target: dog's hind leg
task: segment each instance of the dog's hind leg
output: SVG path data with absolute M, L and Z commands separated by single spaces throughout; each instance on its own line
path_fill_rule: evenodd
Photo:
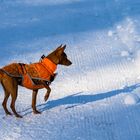
M 14 93 L 12 90 L 11 95 L 12 99 L 11 104 L 10 106 L 15 116 L 19 118 L 22 118 L 22 116 L 17 113 L 15 107 L 15 102 L 17 98 L 17 92 L 15 91 Z
M 5 96 L 3 101 L 2 104 L 3 107 L 6 114 L 8 115 L 12 115 L 11 112 L 8 111 L 7 106 L 7 101 L 10 95 L 10 93 L 7 87 L 8 83 L 7 79 L 8 77 L 6 74 L 6 78 L 1 80 L 1 84 L 3 88 L 4 92 L 4 96 Z
M 12 115 L 12 113 L 8 111 L 7 106 L 7 101 L 9 97 L 10 93 L 9 93 L 5 91 L 5 96 L 2 104 L 5 112 L 7 116 L 8 115 Z
M 11 99 L 12 97 L 11 105 L 10 106 L 15 116 L 19 118 L 22 118 L 22 116 L 17 113 L 15 108 L 15 104 L 17 97 L 18 92 L 17 94 L 18 90 L 18 85 L 16 80 L 14 78 L 12 84 L 13 84 L 11 92 Z
M 40 114 L 42 112 L 39 112 L 36 108 L 36 101 L 38 90 L 33 90 L 32 97 L 32 105 L 33 113 L 36 114 Z
M 12 115 L 12 113 L 8 111 L 7 106 L 7 101 L 10 95 L 11 94 L 7 91 L 6 90 L 6 89 L 3 84 L 2 84 L 4 91 L 5 95 L 4 99 L 2 103 L 2 105 L 7 116 L 8 115 Z

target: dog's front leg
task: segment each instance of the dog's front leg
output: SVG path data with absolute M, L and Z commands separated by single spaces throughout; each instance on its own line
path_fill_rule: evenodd
M 36 108 L 36 101 L 38 90 L 33 90 L 32 97 L 32 105 L 33 113 L 36 114 L 40 114 L 42 112 L 39 112 Z
M 47 91 L 44 97 L 45 103 L 48 99 L 51 91 L 51 88 L 48 86 L 46 86 L 44 87 L 48 90 Z

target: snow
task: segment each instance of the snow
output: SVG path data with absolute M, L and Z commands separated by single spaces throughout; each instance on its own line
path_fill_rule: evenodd
M 129 52 L 127 51 L 122 51 L 121 54 L 122 57 L 126 57 L 124 56 L 128 57 L 129 56 Z
M 140 140 L 140 102 L 139 104 L 140 93 L 140 24 L 139 26 L 140 18 L 139 0 L 99 0 L 52 0 L 14 0 L 0 0 L 0 57 L 1 58 L 0 67 L 12 62 L 22 62 L 26 63 L 35 62 L 39 60 L 42 54 L 46 55 L 61 44 L 67 44 L 66 52 L 74 64 L 69 67 L 59 66 L 57 71 L 58 75 L 55 81 L 51 84 L 52 91 L 48 102 L 44 103 L 44 96 L 46 91 L 43 89 L 39 91 L 37 102 L 37 107 L 43 114 L 37 115 L 32 114 L 31 103 L 31 91 L 19 86 L 19 94 L 16 104 L 16 108 L 19 113 L 23 115 L 23 119 L 18 119 L 13 116 L 6 116 L 1 105 L 0 107 L 0 139 L 5 140 L 36 140 L 40 139 L 45 140 L 106 140 Z M 0 86 L 0 105 L 4 96 L 2 88 Z
M 134 105 L 138 103 L 139 101 L 139 97 L 135 94 L 128 94 L 125 98 L 124 102 L 125 102 L 126 105 Z
M 110 36 L 110 38 L 113 34 L 114 33 L 110 30 L 109 32 L 108 30 L 108 36 Z
M 28 0 L 20 1 L 16 0 L 15 2 L 22 4 L 24 3 L 30 5 L 36 6 L 41 5 L 54 5 L 67 4 L 75 2 L 79 2 L 83 0 L 62 0 L 64 1 L 60 0 L 52 0 L 54 1 L 50 0 L 45 1 L 47 0 Z

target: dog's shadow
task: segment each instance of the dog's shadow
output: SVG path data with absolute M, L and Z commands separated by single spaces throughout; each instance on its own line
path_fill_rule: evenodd
M 67 109 L 72 108 L 76 106 L 81 105 L 92 102 L 102 100 L 106 98 L 107 98 L 120 94 L 125 93 L 129 93 L 133 91 L 139 87 L 140 87 L 140 84 L 136 84 L 128 87 L 124 87 L 124 88 L 111 91 L 103 93 L 99 93 L 94 95 L 82 95 L 82 92 L 81 92 L 68 96 L 65 97 L 60 99 L 49 101 L 46 103 L 38 105 L 37 108 L 42 112 L 43 112 L 49 109 L 63 105 L 67 105 L 68 106 L 64 109 Z M 22 116 L 24 116 L 31 113 L 33 111 L 28 111 L 32 109 L 31 108 L 29 108 L 21 112 L 25 115 Z

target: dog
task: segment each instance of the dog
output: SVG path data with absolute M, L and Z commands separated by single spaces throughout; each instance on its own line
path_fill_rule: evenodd
M 40 61 L 35 63 L 30 64 L 14 63 L 7 65 L 0 69 L 0 82 L 4 90 L 5 95 L 2 105 L 7 116 L 8 115 L 12 115 L 12 114 L 7 108 L 7 101 L 10 95 L 11 95 L 11 102 L 10 106 L 15 116 L 19 118 L 22 118 L 22 116 L 16 112 L 15 105 L 18 93 L 18 85 L 19 85 L 32 90 L 32 106 L 33 112 L 34 114 L 38 114 L 42 113 L 40 112 L 36 109 L 36 101 L 38 90 L 42 88 L 46 88 L 47 90 L 46 95 L 45 93 L 44 99 L 46 102 L 49 97 L 51 90 L 50 86 L 49 88 L 50 83 L 54 80 L 57 74 L 55 73 L 54 73 L 57 67 L 57 65 L 61 65 L 70 66 L 72 63 L 67 57 L 66 53 L 63 51 L 66 49 L 66 45 L 60 45 L 60 46 L 47 56 L 42 56 Z

